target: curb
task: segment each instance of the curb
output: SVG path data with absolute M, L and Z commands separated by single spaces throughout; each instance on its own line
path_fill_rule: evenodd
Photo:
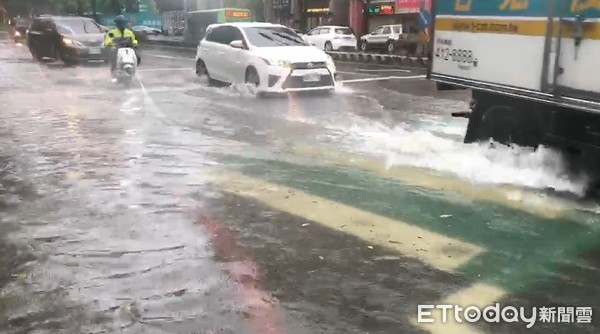
M 429 59 L 424 57 L 415 57 L 395 55 L 378 54 L 374 54 L 354 52 L 327 52 L 334 60 L 338 60 L 362 63 L 372 63 L 396 65 L 405 66 L 427 68 L 429 64 Z
M 347 61 L 361 63 L 372 63 L 414 67 L 425 68 L 429 67 L 429 59 L 424 57 L 415 57 L 395 55 L 362 53 L 358 52 L 347 52 L 329 51 L 328 54 L 335 60 Z M 146 44 L 156 45 L 174 46 L 184 48 L 195 49 L 197 45 L 180 41 L 154 40 L 148 39 L 143 42 Z

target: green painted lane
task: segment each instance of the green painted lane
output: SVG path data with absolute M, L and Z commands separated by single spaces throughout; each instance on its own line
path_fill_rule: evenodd
M 431 191 L 406 185 L 399 182 L 380 178 L 371 173 L 357 170 L 304 165 L 278 161 L 224 156 L 220 160 L 243 174 L 296 189 L 380 215 L 399 220 L 457 239 L 484 247 L 489 250 L 460 268 L 459 272 L 469 278 L 498 285 L 513 293 L 527 291 L 532 285 L 554 280 L 559 276 L 557 269 L 567 264 L 579 264 L 579 255 L 600 246 L 600 230 L 596 221 L 584 223 L 572 220 L 555 220 L 543 218 L 488 202 L 466 203 L 457 203 L 455 194 Z M 453 215 L 448 218 L 441 218 L 442 215 Z

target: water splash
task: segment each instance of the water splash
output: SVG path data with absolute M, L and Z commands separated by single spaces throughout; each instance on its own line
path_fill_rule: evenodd
M 430 169 L 451 174 L 478 183 L 498 184 L 519 186 L 537 189 L 552 189 L 562 192 L 568 192 L 581 196 L 585 193 L 587 180 L 583 178 L 577 178 L 568 175 L 561 155 L 554 150 L 542 147 L 536 150 L 516 146 L 492 145 L 488 143 L 466 144 L 455 139 L 443 137 L 439 132 L 458 133 L 454 127 L 451 131 L 441 131 L 442 125 L 433 123 L 423 126 L 416 130 L 410 124 L 404 124 L 394 127 L 388 127 L 378 122 L 362 123 L 341 131 L 332 132 L 349 148 L 363 154 L 374 154 L 385 158 L 388 166 L 409 166 Z

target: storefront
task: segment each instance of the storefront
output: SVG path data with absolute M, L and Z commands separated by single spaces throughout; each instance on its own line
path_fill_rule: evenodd
M 401 23 L 401 16 L 396 14 L 396 1 L 384 0 L 372 0 L 367 8 L 368 22 L 367 33 L 373 31 L 377 27 L 383 25 L 387 25 Z
M 421 11 L 422 6 L 425 2 L 425 0 L 396 0 L 396 5 L 395 12 L 400 18 L 399 24 L 401 22 L 404 26 L 405 33 L 418 33 L 419 29 L 419 15 Z
M 305 9 L 306 21 L 305 19 L 306 28 L 305 26 L 306 31 L 318 26 L 328 24 L 331 13 L 330 10 L 330 0 L 307 0 L 304 2 L 306 7 Z
M 294 24 L 293 20 L 292 7 L 292 0 L 272 0 L 273 19 L 273 23 L 277 23 L 288 26 L 293 26 Z

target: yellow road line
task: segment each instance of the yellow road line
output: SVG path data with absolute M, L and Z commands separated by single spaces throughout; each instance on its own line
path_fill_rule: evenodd
M 452 293 L 434 305 L 457 305 L 462 307 L 463 309 L 469 306 L 476 306 L 482 309 L 500 300 L 507 293 L 503 289 L 490 285 L 482 283 L 477 283 L 468 288 Z M 477 334 L 481 332 L 465 321 L 463 316 L 459 317 L 464 321 L 460 323 L 455 321 L 454 310 L 449 310 L 446 318 L 447 322 L 442 322 L 442 310 L 436 309 L 431 311 L 432 313 L 430 317 L 434 319 L 434 323 L 419 323 L 416 316 L 410 319 L 411 324 L 428 331 L 432 334 Z M 415 307 L 415 314 L 418 312 Z
M 474 184 L 451 175 L 438 175 L 428 172 L 421 168 L 400 166 L 394 166 L 388 167 L 383 159 L 352 154 L 347 152 L 335 152 L 330 149 L 324 150 L 311 146 L 291 147 L 291 153 L 310 158 L 316 158 L 323 162 L 357 168 L 370 171 L 380 176 L 396 180 L 408 185 L 440 191 L 452 191 L 461 195 L 465 200 L 476 201 L 485 201 L 498 204 L 544 218 L 553 219 L 565 218 L 568 212 L 572 211 L 573 203 L 565 200 L 553 199 L 546 197 L 541 197 L 533 192 L 508 186 Z
M 352 235 L 365 241 L 370 245 L 383 247 L 394 250 L 404 255 L 418 259 L 440 270 L 452 272 L 486 250 L 478 246 L 455 239 L 400 221 L 395 220 L 368 212 L 343 204 L 309 194 L 296 189 L 270 183 L 235 172 L 222 171 L 213 179 L 224 191 L 262 202 L 272 208 L 298 216 L 338 231 Z

